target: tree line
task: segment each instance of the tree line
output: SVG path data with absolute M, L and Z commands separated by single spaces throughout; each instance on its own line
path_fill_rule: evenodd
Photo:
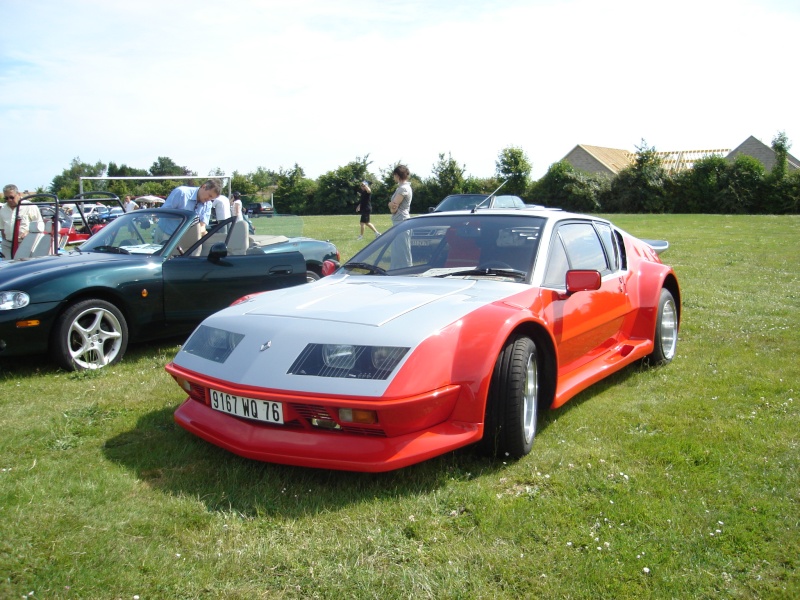
M 517 195 L 527 202 L 579 212 L 634 213 L 797 214 L 800 210 L 800 170 L 789 170 L 788 161 L 789 143 L 784 133 L 778 133 L 771 143 L 777 162 L 768 173 L 760 160 L 740 154 L 732 162 L 718 155 L 696 161 L 693 168 L 670 174 L 655 149 L 642 140 L 632 164 L 612 177 L 579 171 L 564 161 L 554 163 L 539 180 L 531 180 L 532 165 L 521 147 L 507 147 L 498 154 L 495 174 L 487 178 L 472 177 L 450 154 L 441 154 L 426 178 L 412 172 L 411 183 L 414 193 L 412 212 L 423 213 L 452 193 L 490 193 L 503 184 L 500 193 Z M 241 193 L 246 201 L 273 200 L 277 213 L 305 215 L 346 214 L 352 212 L 357 200 L 357 189 L 363 179 L 371 183 L 374 213 L 388 212 L 387 204 L 395 186 L 391 173 L 396 164 L 375 171 L 367 154 L 311 180 L 299 165 L 276 171 L 261 167 L 250 173 L 232 172 L 231 178 L 232 189 Z M 196 186 L 207 178 L 224 174 L 220 168 L 203 177 L 167 157 L 160 157 L 147 169 L 100 162 L 91 165 L 75 158 L 67 169 L 55 177 L 46 191 L 66 200 L 78 194 L 79 177 L 98 177 L 197 176 Z M 84 191 L 103 190 L 123 197 L 128 194 L 166 196 L 176 185 L 186 185 L 186 180 L 155 180 L 84 181 Z

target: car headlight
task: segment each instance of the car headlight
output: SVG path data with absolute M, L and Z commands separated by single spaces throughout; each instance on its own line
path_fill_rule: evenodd
M 352 369 L 355 364 L 356 358 L 356 347 L 351 345 L 330 345 L 326 344 L 322 346 L 322 357 L 326 367 L 334 369 Z
M 29 305 L 30 301 L 30 297 L 27 293 L 20 291 L 0 291 L 0 310 L 10 310 L 22 308 Z
M 201 324 L 192 334 L 183 347 L 182 351 L 219 363 L 224 363 L 245 336 L 241 334 Z
M 371 379 L 387 379 L 410 349 L 406 347 L 376 346 L 362 346 L 346 344 L 312 344 L 307 345 L 289 369 L 288 374 L 338 378 Z

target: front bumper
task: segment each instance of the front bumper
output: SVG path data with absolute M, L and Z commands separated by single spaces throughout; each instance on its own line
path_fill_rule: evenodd
M 175 411 L 175 422 L 186 430 L 209 442 L 240 456 L 260 461 L 297 466 L 351 471 L 374 472 L 390 471 L 411 465 L 478 441 L 483 430 L 476 424 L 445 422 L 422 431 L 391 438 L 380 438 L 324 432 L 289 430 L 263 426 L 220 413 L 192 399 L 188 399 Z
M 212 381 L 171 364 L 166 368 L 174 377 L 190 381 L 192 389 L 190 396 L 176 411 L 174 417 L 177 424 L 201 438 L 240 456 L 256 460 L 297 466 L 352 471 L 381 472 L 405 467 L 479 441 L 482 435 L 482 424 L 449 420 L 460 391 L 459 386 L 451 386 L 410 398 L 392 400 L 309 397 L 271 393 L 266 390 L 231 389 L 231 384 Z M 271 425 L 226 414 L 210 408 L 208 398 L 208 386 L 247 396 L 282 401 L 287 419 L 285 425 Z M 366 427 L 318 428 L 310 423 L 335 417 L 338 408 L 376 409 L 379 418 L 376 426 Z
M 23 308 L 5 311 L 0 311 L 0 358 L 5 357 L 44 354 L 48 349 L 50 334 L 55 319 L 58 314 L 59 302 L 33 304 Z M 20 323 L 38 321 L 38 324 L 24 327 L 19 326 Z

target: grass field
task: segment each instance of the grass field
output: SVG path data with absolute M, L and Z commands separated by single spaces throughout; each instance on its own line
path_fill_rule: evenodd
M 662 257 L 675 267 L 683 288 L 684 310 L 677 358 L 665 368 L 630 367 L 588 390 L 545 418 L 531 454 L 518 462 L 491 462 L 468 448 L 391 474 L 369 475 L 291 468 L 243 460 L 189 435 L 173 424 L 172 413 L 184 396 L 163 370 L 180 341 L 132 347 L 122 364 L 96 373 L 68 374 L 39 359 L 0 362 L 0 598 L 510 598 L 800 598 L 800 416 L 800 217 L 621 215 L 613 220 L 636 236 L 668 239 L 672 246 Z M 305 218 L 305 235 L 333 240 L 347 259 L 366 242 L 356 241 L 358 216 Z M 388 226 L 388 215 L 375 218 L 381 232 Z

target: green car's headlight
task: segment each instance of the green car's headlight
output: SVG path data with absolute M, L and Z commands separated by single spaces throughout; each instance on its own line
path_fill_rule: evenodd
M 0 310 L 10 310 L 22 308 L 29 305 L 30 301 L 29 295 L 21 291 L 0 291 Z

